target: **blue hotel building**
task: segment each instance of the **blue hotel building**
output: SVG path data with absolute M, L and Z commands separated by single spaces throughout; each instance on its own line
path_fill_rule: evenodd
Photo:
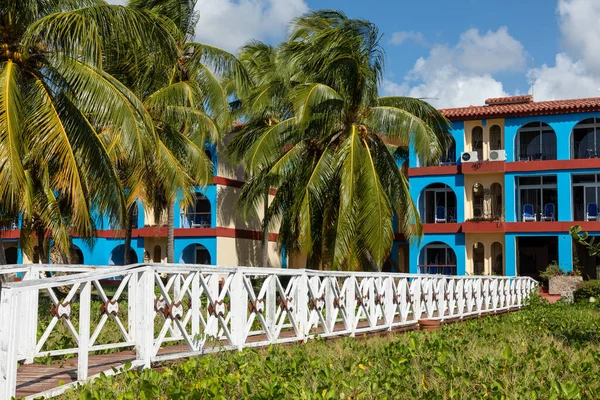
M 425 234 L 420 242 L 411 244 L 398 234 L 389 261 L 383 266 L 384 270 L 418 273 L 525 275 L 535 277 L 551 263 L 556 262 L 567 272 L 577 265 L 588 278 L 600 278 L 597 260 L 573 242 L 568 232 L 571 226 L 578 224 L 592 235 L 600 235 L 600 98 L 535 102 L 531 96 L 486 99 L 485 105 L 441 110 L 452 123 L 453 144 L 436 165 L 426 165 L 412 152 L 402 170 L 408 176 L 411 194 L 418 207 Z M 235 211 L 234 204 L 245 177 L 243 169 L 230 166 L 223 154 L 213 147 L 207 150 L 213 161 L 215 174 L 212 185 L 198 189 L 193 207 L 176 205 L 174 259 L 180 263 L 260 266 L 262 262 L 260 211 L 252 218 L 242 220 Z M 166 262 L 167 228 L 164 220 L 154 220 L 153 213 L 138 203 L 136 222 L 132 240 L 132 258 L 137 261 Z M 72 262 L 90 265 L 122 264 L 124 258 L 123 232 L 113 229 L 105 219 L 99 225 L 98 236 L 91 245 L 75 237 Z M 269 266 L 300 268 L 306 267 L 306 260 L 300 254 L 289 257 L 276 246 L 277 235 L 273 232 L 269 237 Z M 26 258 L 19 248 L 19 221 L 15 221 L 11 229 L 2 233 L 8 263 L 38 262 Z
M 417 244 L 411 245 L 401 241 L 396 242 L 394 256 L 400 270 L 416 273 L 489 274 L 538 276 L 550 263 L 557 262 L 564 271 L 580 268 L 584 277 L 600 278 L 598 261 L 572 240 L 568 232 L 571 226 L 578 224 L 592 235 L 600 235 L 600 98 L 535 102 L 531 95 L 487 99 L 485 105 L 440 110 L 452 123 L 453 145 L 436 165 L 424 165 L 412 152 L 407 170 L 412 197 L 418 206 L 424 229 L 424 238 Z

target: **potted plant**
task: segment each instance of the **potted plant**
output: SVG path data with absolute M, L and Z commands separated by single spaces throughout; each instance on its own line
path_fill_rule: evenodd
M 546 269 L 546 270 L 540 273 L 540 277 L 548 282 L 548 291 L 550 295 L 569 295 L 579 286 L 583 279 L 578 267 L 575 264 L 573 271 L 566 272 L 562 270 L 556 261 L 553 261 Z

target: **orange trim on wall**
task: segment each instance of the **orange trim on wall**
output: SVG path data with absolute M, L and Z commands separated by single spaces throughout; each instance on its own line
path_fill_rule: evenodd
M 261 240 L 262 233 L 258 231 L 221 227 L 214 228 L 175 228 L 174 233 L 175 237 L 216 237 L 239 238 L 257 240 Z M 166 237 L 168 228 L 163 226 L 157 227 L 146 227 L 132 230 L 132 238 L 149 237 Z M 124 231 L 120 230 L 99 230 L 96 235 L 101 238 L 124 238 Z M 269 233 L 269 242 L 276 242 L 278 239 L 278 233 Z
M 10 229 L 12 230 L 1 231 L 0 234 L 1 235 L 3 239 L 19 239 L 20 237 L 20 229 Z
M 560 160 L 523 161 L 509 163 L 505 163 L 505 172 L 532 172 L 544 170 L 568 170 L 577 169 L 596 168 L 600 168 L 600 158 L 594 158 L 592 159 L 582 159 Z
M 424 234 L 436 233 L 458 233 L 461 227 L 460 223 L 427 223 L 423 224 L 422 223 L 423 229 Z
M 408 177 L 417 176 L 440 175 L 455 175 L 459 173 L 459 170 L 457 164 L 452 166 L 432 166 L 426 167 L 408 168 Z
M 478 173 L 504 172 L 505 168 L 505 162 L 499 161 L 482 161 L 480 162 L 474 162 L 462 163 L 459 169 L 461 173 L 465 174 Z

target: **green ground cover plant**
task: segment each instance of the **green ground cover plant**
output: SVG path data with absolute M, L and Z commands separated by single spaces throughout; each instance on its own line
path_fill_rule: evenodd
M 589 304 L 548 304 L 536 298 L 529 307 L 519 312 L 473 320 L 445 326 L 438 332 L 416 332 L 393 334 L 380 337 L 316 340 L 292 346 L 274 346 L 264 349 L 247 349 L 242 352 L 229 352 L 191 359 L 164 366 L 158 370 L 130 371 L 115 377 L 102 377 L 89 384 L 68 391 L 61 399 L 177 399 L 226 398 L 373 399 L 414 398 L 433 399 L 443 398 L 544 399 L 600 399 L 600 309 Z

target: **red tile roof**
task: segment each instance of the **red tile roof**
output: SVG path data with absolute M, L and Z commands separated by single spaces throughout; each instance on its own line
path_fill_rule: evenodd
M 577 99 L 534 102 L 532 96 L 529 95 L 525 96 L 518 96 L 486 99 L 486 106 L 473 106 L 457 108 L 443 109 L 440 110 L 449 120 L 468 120 L 524 116 L 561 114 L 600 111 L 600 97 Z

